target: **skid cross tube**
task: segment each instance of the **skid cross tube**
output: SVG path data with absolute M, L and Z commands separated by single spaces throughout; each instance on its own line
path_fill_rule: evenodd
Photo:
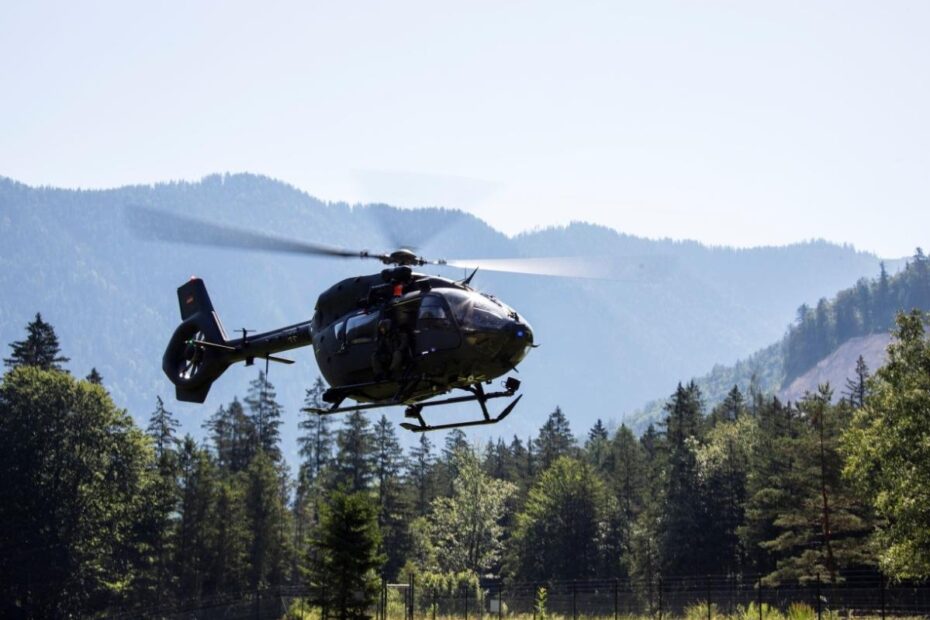
M 466 396 L 459 396 L 413 404 L 407 404 L 396 398 L 388 402 L 362 404 L 343 407 L 339 406 L 344 398 L 340 398 L 329 408 L 306 408 L 302 410 L 320 415 L 328 415 L 347 412 L 364 411 L 387 407 L 407 405 L 404 416 L 417 419 L 418 424 L 405 422 L 400 424 L 402 428 L 415 432 L 420 432 L 492 424 L 499 422 L 511 413 L 522 397 L 522 394 L 513 399 L 496 417 L 492 417 L 486 405 L 489 399 L 513 397 L 520 384 L 514 380 L 508 380 L 503 391 L 485 392 L 481 382 L 458 388 L 470 394 Z M 433 425 L 427 424 L 422 415 L 423 408 L 461 403 L 478 401 L 482 414 L 482 419 Z

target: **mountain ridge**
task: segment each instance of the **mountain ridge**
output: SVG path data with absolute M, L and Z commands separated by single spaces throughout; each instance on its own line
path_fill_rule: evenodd
M 828 295 L 861 276 L 876 273 L 880 259 L 872 254 L 823 241 L 759 249 L 712 249 L 693 241 L 647 240 L 595 224 L 576 223 L 508 237 L 472 215 L 445 208 L 409 209 L 322 201 L 300 189 L 264 176 L 215 174 L 196 182 L 182 181 L 99 190 L 38 188 L 0 177 L 0 287 L 15 292 L 0 299 L 0 344 L 20 339 L 26 322 L 39 310 L 55 327 L 73 371 L 81 376 L 96 366 L 116 399 L 139 419 L 147 416 L 156 395 L 168 396 L 172 390 L 159 370 L 162 349 L 178 321 L 174 289 L 194 273 L 204 278 L 228 331 L 240 327 L 265 329 L 310 317 L 317 294 L 337 280 L 377 269 L 360 261 L 306 260 L 298 257 L 141 242 L 128 235 L 120 213 L 129 205 L 142 205 L 278 235 L 348 247 L 385 248 L 400 234 L 427 240 L 417 252 L 436 257 L 473 256 L 477 257 L 600 254 L 610 257 L 671 255 L 675 267 L 658 280 L 632 283 L 540 278 L 480 272 L 475 284 L 498 295 L 530 319 L 543 346 L 519 367 L 526 395 L 517 412 L 488 433 L 526 435 L 538 428 L 547 413 L 560 404 L 572 417 L 573 429 L 581 434 L 597 418 L 620 420 L 624 412 L 717 361 L 742 357 L 783 333 L 798 304 Z M 271 377 L 288 412 L 285 422 L 286 450 L 293 459 L 297 412 L 303 393 L 317 373 L 310 354 L 298 351 L 299 370 L 276 370 Z M 221 378 L 204 408 L 172 403 L 188 430 L 199 434 L 202 421 L 223 402 L 244 390 L 255 369 L 236 367 Z

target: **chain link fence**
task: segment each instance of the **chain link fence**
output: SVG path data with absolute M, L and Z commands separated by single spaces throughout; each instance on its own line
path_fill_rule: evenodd
M 651 580 L 624 579 L 523 582 L 483 580 L 479 587 L 463 586 L 457 592 L 439 591 L 417 587 L 413 579 L 402 589 L 390 589 L 380 599 L 374 615 L 380 620 L 446 620 L 450 619 L 501 620 L 506 617 L 530 620 L 593 618 L 616 620 L 635 618 L 685 618 L 692 620 L 731 618 L 742 620 L 810 619 L 866 617 L 883 618 L 930 617 L 930 582 L 910 583 L 892 583 L 873 571 L 848 572 L 834 582 L 822 576 L 791 584 L 767 585 L 761 575 L 668 577 Z
M 596 579 L 569 581 L 512 582 L 505 579 L 482 579 L 478 585 L 464 585 L 454 591 L 418 587 L 413 576 L 398 584 L 383 580 L 369 617 L 379 620 L 630 620 L 645 618 L 656 620 L 834 620 L 838 618 L 930 618 L 930 582 L 890 582 L 874 571 L 848 572 L 834 582 L 823 576 L 799 582 L 768 586 L 761 575 L 664 577 L 653 579 Z M 298 585 L 202 599 L 188 604 L 133 609 L 106 616 L 112 618 L 162 618 L 166 620 L 273 620 L 329 620 L 339 616 L 320 602 L 327 599 L 323 591 Z

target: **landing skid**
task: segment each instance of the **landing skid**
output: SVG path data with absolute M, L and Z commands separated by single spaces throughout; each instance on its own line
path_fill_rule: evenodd
M 509 377 L 505 382 L 503 391 L 485 392 L 481 382 L 458 388 L 469 393 L 468 395 L 406 405 L 405 417 L 416 419 L 418 423 L 403 422 L 399 426 L 413 432 L 423 432 L 492 424 L 499 422 L 510 414 L 522 398 L 522 394 L 516 397 L 497 416 L 492 417 L 487 407 L 487 400 L 513 397 L 520 386 L 520 381 Z M 482 419 L 433 425 L 427 424 L 422 414 L 424 408 L 465 402 L 478 402 L 483 416 Z M 303 411 L 324 415 L 348 412 L 362 411 L 395 406 L 406 404 L 397 397 L 387 402 L 371 403 L 343 407 L 339 406 L 346 396 L 339 396 L 330 408 L 307 408 Z M 399 394 L 404 392 L 403 388 Z

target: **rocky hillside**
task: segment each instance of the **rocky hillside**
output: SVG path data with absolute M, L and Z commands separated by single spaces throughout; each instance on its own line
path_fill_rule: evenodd
M 828 383 L 834 388 L 834 399 L 837 400 L 843 396 L 847 380 L 855 377 L 855 371 L 857 360 L 861 354 L 871 373 L 884 364 L 887 358 L 886 348 L 891 341 L 890 333 L 881 333 L 857 337 L 848 340 L 802 375 L 792 380 L 790 384 L 778 391 L 778 397 L 784 402 L 796 402 L 808 392 L 816 392 L 819 385 Z

